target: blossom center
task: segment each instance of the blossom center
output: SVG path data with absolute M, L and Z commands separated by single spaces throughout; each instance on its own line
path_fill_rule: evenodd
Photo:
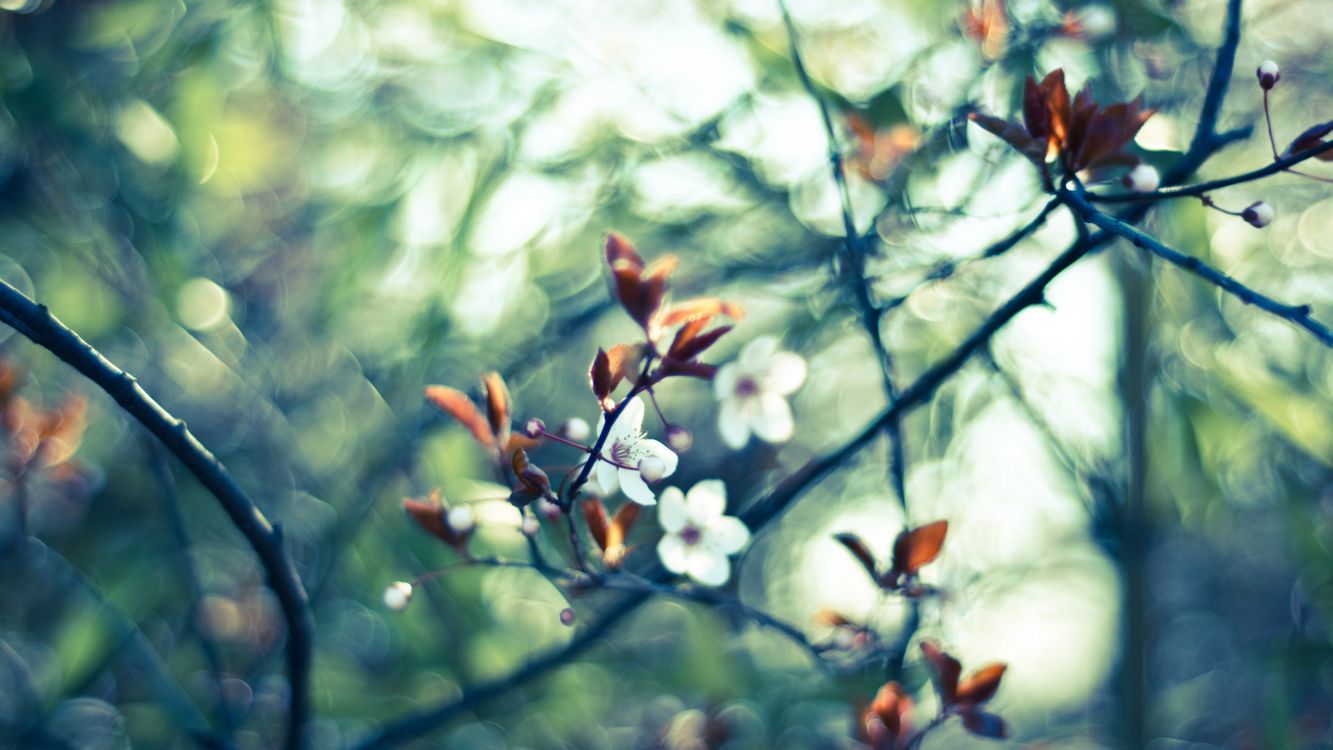
M 687 526 L 680 531 L 680 536 L 683 542 L 688 546 L 693 546 L 699 542 L 702 535 L 700 530 L 693 526 Z
M 752 396 L 758 393 L 759 389 L 758 384 L 752 377 L 742 377 L 738 379 L 735 388 L 735 393 L 737 396 L 744 397 Z
M 633 444 L 627 441 L 616 441 L 611 448 L 611 456 L 612 460 L 619 464 L 626 465 L 631 465 Z

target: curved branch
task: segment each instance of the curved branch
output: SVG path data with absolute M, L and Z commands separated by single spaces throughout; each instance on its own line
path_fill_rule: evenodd
M 1208 281 L 1234 296 L 1244 303 L 1252 305 L 1285 319 L 1307 330 L 1327 346 L 1333 347 L 1333 330 L 1312 318 L 1310 306 L 1285 304 L 1254 290 L 1197 258 L 1177 251 L 1151 236 L 1098 210 L 1076 191 L 1061 190 L 1062 199 L 1089 222 L 1108 231 L 1157 256 Z
M 1109 203 L 1136 203 L 1188 197 L 1199 197 L 1211 191 L 1249 182 L 1286 171 L 1292 166 L 1297 165 L 1326 152 L 1333 151 L 1333 140 L 1276 161 L 1264 167 L 1230 177 L 1186 186 L 1170 187 L 1150 192 L 1109 195 L 1098 195 L 1090 194 L 1086 197 L 1092 202 Z
M 191 433 L 184 422 L 170 414 L 145 391 L 134 377 L 119 368 L 51 314 L 45 306 L 38 304 L 7 283 L 0 280 L 0 319 L 86 376 L 162 442 L 217 499 L 233 523 L 255 551 L 266 574 L 268 584 L 278 600 L 288 629 L 287 656 L 290 688 L 287 748 L 298 750 L 302 747 L 303 726 L 308 718 L 309 671 L 312 658 L 313 626 L 306 595 L 294 566 L 283 547 L 280 528 L 274 527 L 242 490 L 218 459 Z

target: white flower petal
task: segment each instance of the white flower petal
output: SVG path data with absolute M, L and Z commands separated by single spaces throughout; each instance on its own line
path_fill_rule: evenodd
M 679 532 L 687 523 L 686 508 L 686 501 L 684 493 L 678 487 L 667 487 L 660 496 L 657 513 L 659 523 L 663 529 L 669 533 Z M 674 572 L 682 572 L 678 570 Z
M 664 478 L 673 474 L 678 466 L 678 455 L 660 441 L 652 439 L 646 439 L 638 442 L 636 452 L 640 457 L 647 456 L 654 456 L 662 460 L 665 468 L 661 476 Z
M 663 565 L 670 571 L 678 574 L 687 573 L 691 550 L 678 535 L 668 534 L 661 539 L 657 546 L 657 553 Z
M 733 395 L 739 375 L 738 366 L 733 362 L 729 362 L 718 369 L 713 378 L 713 388 L 716 400 L 724 400 Z
M 700 527 L 705 528 L 724 514 L 726 505 L 726 487 L 723 481 L 716 479 L 699 481 L 687 492 L 687 514 L 691 522 Z
M 613 434 L 617 433 L 621 436 L 633 436 L 638 434 L 642 428 L 645 412 L 645 407 L 642 397 L 637 396 L 628 403 L 617 419 L 613 429 Z
M 599 493 L 605 496 L 613 493 L 619 488 L 618 474 L 620 469 L 605 461 L 599 460 L 594 464 L 593 475 Z
M 761 336 L 751 341 L 742 349 L 737 360 L 740 368 L 746 374 L 761 374 L 767 371 L 770 367 L 771 360 L 778 347 L 778 340 L 771 336 Z
M 763 394 L 759 400 L 759 409 L 750 424 L 757 436 L 768 443 L 782 443 L 790 439 L 794 433 L 794 424 L 791 410 L 784 398 L 774 394 Z
M 786 396 L 798 389 L 804 382 L 807 376 L 807 368 L 805 360 L 798 355 L 791 352 L 778 352 L 773 356 L 769 370 L 763 378 L 761 386 L 762 390 L 779 395 Z
M 734 397 L 723 401 L 719 410 L 718 425 L 719 433 L 726 444 L 735 451 L 745 447 L 750 438 L 750 427 L 742 409 L 743 401 Z
M 707 586 L 717 587 L 725 584 L 730 576 L 730 563 L 727 556 L 713 553 L 705 549 L 696 547 L 689 556 L 687 563 L 687 574 L 696 581 Z
M 750 538 L 750 531 L 740 519 L 732 516 L 723 516 L 712 521 L 706 528 L 704 534 L 704 543 L 711 550 L 719 554 L 726 555 L 733 554 L 740 551 L 748 542 Z
M 628 498 L 641 505 L 656 505 L 656 499 L 654 492 L 649 487 L 637 470 L 629 470 L 619 469 L 618 476 L 621 490 Z

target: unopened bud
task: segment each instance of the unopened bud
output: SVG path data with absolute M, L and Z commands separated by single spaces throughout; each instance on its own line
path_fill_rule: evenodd
M 692 433 L 688 428 L 678 425 L 672 425 L 667 428 L 666 433 L 667 443 L 672 450 L 678 453 L 683 453 L 687 451 L 692 447 L 693 439 Z
M 530 418 L 525 424 L 524 433 L 527 437 L 535 439 L 541 437 L 546 432 L 544 422 L 538 418 Z
M 1271 60 L 1265 60 L 1257 69 L 1256 73 L 1260 86 L 1265 90 L 1271 90 L 1277 84 L 1280 79 L 1280 70 L 1278 64 Z
M 535 537 L 540 531 L 540 523 L 535 516 L 525 516 L 521 525 L 521 532 L 528 537 Z
M 557 520 L 561 517 L 562 513 L 560 506 L 553 502 L 545 498 L 540 498 L 534 505 L 536 512 L 549 520 Z
M 576 612 L 571 608 L 564 608 L 559 615 L 559 619 L 562 625 L 568 626 L 572 626 L 576 620 Z
M 650 455 L 643 458 L 639 462 L 637 468 L 640 475 L 647 482 L 655 482 L 661 479 L 664 475 L 666 471 L 666 466 L 664 461 L 659 457 Z
M 576 442 L 584 442 L 590 437 L 591 431 L 589 423 L 583 419 L 578 417 L 574 417 L 569 419 L 561 426 L 560 433 L 563 437 Z
M 1248 223 L 1257 228 L 1261 228 L 1265 227 L 1271 223 L 1275 217 L 1275 212 L 1272 206 L 1263 201 L 1257 201 L 1249 206 L 1241 213 L 1241 217 Z
M 446 522 L 450 529 L 459 534 L 465 534 L 471 531 L 475 526 L 475 518 L 474 513 L 471 507 L 466 505 L 460 505 L 449 510 L 446 516 Z
M 383 596 L 383 600 L 386 607 L 392 611 L 403 611 L 407 607 L 411 600 L 413 593 L 413 587 L 410 583 L 403 581 L 398 581 L 393 583 L 385 589 Z
M 1126 188 L 1134 192 L 1151 192 L 1156 190 L 1160 184 L 1160 174 L 1156 168 L 1146 164 L 1139 164 L 1123 177 L 1123 183 Z

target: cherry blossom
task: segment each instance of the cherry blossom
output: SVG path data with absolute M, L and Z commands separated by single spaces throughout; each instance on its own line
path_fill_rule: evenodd
M 739 552 L 749 541 L 750 532 L 740 519 L 724 514 L 726 503 L 726 488 L 721 480 L 704 480 L 693 486 L 687 494 L 672 486 L 662 492 L 658 515 L 659 522 L 666 533 L 657 546 L 658 555 L 665 567 L 675 573 L 687 575 L 699 583 L 709 586 L 721 586 L 730 578 L 729 555 Z
M 633 501 L 642 505 L 656 505 L 655 494 L 638 468 L 645 459 L 652 458 L 661 462 L 660 467 L 653 461 L 648 462 L 651 469 L 648 475 L 660 478 L 670 476 L 677 468 L 678 456 L 662 442 L 647 438 L 642 429 L 645 412 L 643 400 L 636 396 L 625 408 L 612 425 L 601 454 L 604 460 L 598 460 L 594 469 L 594 475 L 599 491 L 607 496 L 619 488 Z M 598 433 L 604 428 L 604 416 L 599 420 Z
M 721 403 L 718 420 L 719 431 L 725 443 L 733 449 L 743 448 L 752 433 L 770 444 L 788 441 L 794 433 L 793 415 L 785 397 L 797 390 L 804 382 L 807 370 L 805 361 L 797 354 L 779 350 L 777 338 L 765 336 L 754 339 L 744 347 L 736 360 L 725 365 L 719 369 L 714 380 L 715 395 Z

